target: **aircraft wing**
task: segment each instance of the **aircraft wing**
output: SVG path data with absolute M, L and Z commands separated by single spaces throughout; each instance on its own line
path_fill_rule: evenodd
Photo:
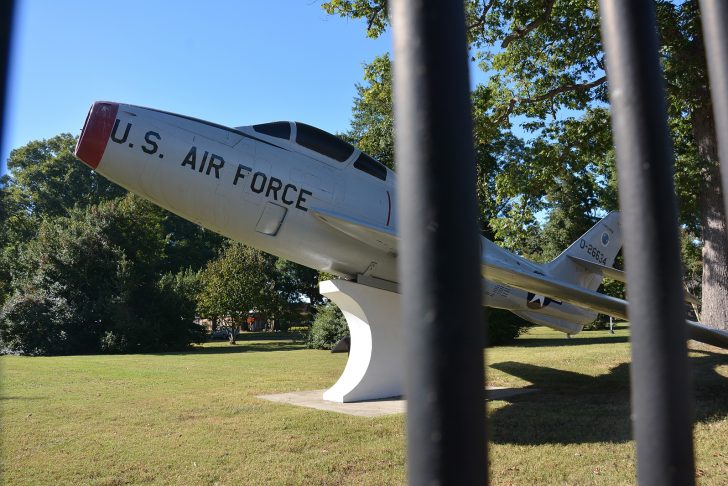
M 601 275 L 610 279 L 626 283 L 626 277 L 625 272 L 591 261 L 569 255 L 568 258 L 590 271 Z M 696 305 L 700 304 L 697 298 L 686 290 L 684 290 L 684 298 L 686 302 Z
M 486 279 L 563 301 L 621 319 L 628 319 L 627 312 L 628 303 L 624 300 L 609 296 L 566 282 L 539 274 L 526 272 L 509 266 L 495 259 L 491 259 L 487 257 L 481 263 L 481 273 Z M 708 344 L 728 349 L 728 332 L 710 327 L 698 322 L 687 320 L 688 334 L 689 338 Z
M 626 301 L 609 296 L 566 282 L 532 273 L 525 272 L 503 264 L 498 260 L 486 258 L 481 264 L 481 274 L 488 279 L 509 286 L 544 295 L 619 318 L 627 319 Z M 316 218 L 347 235 L 372 247 L 395 254 L 399 238 L 392 229 L 365 222 L 330 210 L 315 208 L 309 209 Z
M 628 320 L 626 301 L 590 290 L 568 282 L 515 268 L 505 264 L 501 261 L 487 256 L 481 262 L 481 275 L 488 280 L 566 302 L 618 318 Z M 328 210 L 314 208 L 310 210 L 316 218 L 339 231 L 365 244 L 392 254 L 397 255 L 398 235 L 390 228 L 373 224 Z M 689 338 L 702 342 L 728 349 L 728 332 L 709 327 L 701 323 L 687 320 Z M 596 272 L 613 279 L 624 281 L 624 273 L 615 269 L 594 264 L 585 260 L 581 260 L 577 262 Z
M 689 338 L 701 342 L 726 349 L 728 349 L 728 332 L 707 326 L 699 322 L 687 320 L 688 332 Z
M 392 228 L 373 224 L 328 210 L 316 208 L 310 208 L 312 214 L 321 221 L 349 236 L 370 246 L 394 255 L 397 255 L 397 249 L 398 237 Z
M 574 284 L 535 273 L 523 271 L 505 264 L 498 260 L 489 258 L 487 255 L 481 263 L 481 274 L 484 278 L 498 283 L 566 302 L 602 313 L 627 320 L 627 302 L 621 299 L 616 298 L 590 290 Z

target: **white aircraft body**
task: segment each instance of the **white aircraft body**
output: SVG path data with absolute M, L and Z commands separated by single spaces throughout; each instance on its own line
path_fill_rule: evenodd
M 303 265 L 387 290 L 397 289 L 397 239 L 396 174 L 361 151 L 333 135 L 303 123 L 281 122 L 231 128 L 176 114 L 125 104 L 97 101 L 91 106 L 76 149 L 76 156 L 104 177 L 176 214 L 237 241 Z M 618 213 L 613 211 L 553 261 L 544 265 L 530 262 L 481 237 L 481 270 L 484 280 L 483 305 L 510 310 L 526 320 L 572 334 L 577 333 L 599 313 L 627 318 L 627 302 L 595 292 L 604 276 L 624 281 L 623 273 L 611 267 L 622 243 Z M 688 320 L 691 338 L 728 348 L 728 334 Z

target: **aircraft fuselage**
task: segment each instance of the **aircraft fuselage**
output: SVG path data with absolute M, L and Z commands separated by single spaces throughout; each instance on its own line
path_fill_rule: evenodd
M 366 244 L 314 217 L 316 211 L 330 211 L 346 215 L 356 221 L 397 232 L 396 179 L 395 173 L 332 135 L 301 123 L 286 122 L 231 128 L 157 110 L 116 103 L 96 102 L 91 108 L 77 147 L 78 157 L 106 178 L 180 216 L 230 238 L 305 266 L 347 278 L 363 275 L 390 282 L 398 282 L 396 248 Z M 541 316 L 547 321 L 525 318 L 575 333 L 595 316 L 593 312 L 505 285 L 484 281 L 484 298 L 487 305 Z M 501 260 L 505 264 L 543 275 L 544 267 L 528 261 L 482 238 L 482 247 L 488 258 Z M 562 320 L 575 324 L 564 329 Z

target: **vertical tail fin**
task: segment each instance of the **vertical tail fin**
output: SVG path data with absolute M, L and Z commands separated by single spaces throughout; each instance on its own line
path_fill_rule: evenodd
M 591 290 L 596 290 L 602 282 L 602 275 L 588 271 L 569 257 L 573 257 L 593 262 L 603 266 L 612 267 L 615 259 L 622 246 L 622 241 L 620 221 L 620 215 L 619 211 L 613 211 L 595 225 L 552 261 L 545 265 L 550 275 L 565 281 L 570 282 Z

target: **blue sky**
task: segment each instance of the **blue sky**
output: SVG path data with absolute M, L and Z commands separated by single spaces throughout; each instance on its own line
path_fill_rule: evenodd
M 276 120 L 300 120 L 334 132 L 348 129 L 356 83 L 362 81 L 363 65 L 392 47 L 389 33 L 374 41 L 365 37 L 365 23 L 326 15 L 318 1 L 304 0 L 177 1 L 131 0 L 120 2 L 81 0 L 21 0 L 17 3 L 10 72 L 7 118 L 2 157 L 2 173 L 10 150 L 36 139 L 48 138 L 65 131 L 78 135 L 91 101 L 102 100 L 126 102 L 185 114 L 233 126 Z

